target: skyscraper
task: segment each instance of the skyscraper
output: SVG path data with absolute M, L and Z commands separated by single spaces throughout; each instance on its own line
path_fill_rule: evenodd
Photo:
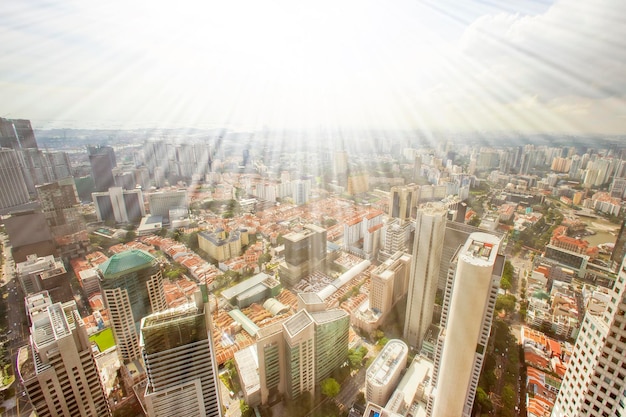
M 113 148 L 109 146 L 88 146 L 87 149 L 89 159 L 91 166 L 92 176 L 94 180 L 96 191 L 102 192 L 107 190 L 115 185 L 112 169 L 117 166 L 115 154 Z
M 392 187 L 390 192 L 389 217 L 398 218 L 404 221 L 411 217 L 413 208 L 415 207 L 418 200 L 419 186 L 415 184 L 409 184 L 411 185 L 396 187 Z
M 62 180 L 42 185 L 36 187 L 38 199 L 41 205 L 42 211 L 45 216 L 52 233 L 56 237 L 73 234 L 86 229 L 83 217 L 79 209 L 80 203 L 73 178 L 69 177 Z
M 619 231 L 617 235 L 616 240 L 611 257 L 612 263 L 617 266 L 620 265 L 626 255 L 626 220 L 623 220 Z
M 88 335 L 74 301 L 53 304 L 45 292 L 27 298 L 27 307 L 30 313 L 31 329 L 30 346 L 23 348 L 19 355 L 19 373 L 31 403 L 38 416 L 43 417 L 51 416 L 80 417 L 96 416 L 103 417 L 111 415 L 96 365 Z
M 404 339 L 410 347 L 419 349 L 423 339 L 432 321 L 439 274 L 439 269 L 443 247 L 447 211 L 443 205 L 428 204 L 419 208 L 417 214 L 415 236 L 410 276 L 409 280 L 407 304 L 404 328 Z
M 307 392 L 313 393 L 315 389 L 315 358 L 314 354 L 315 334 L 314 324 L 310 315 L 305 310 L 301 310 L 284 323 L 285 348 L 286 360 L 286 390 L 289 398 L 298 398 L 302 393 Z
M 29 195 L 26 182 L 22 171 L 16 151 L 12 149 L 0 149 L 0 209 L 12 207 L 27 203 L 29 200 Z
M 98 267 L 101 278 L 101 285 L 106 305 L 110 312 L 110 317 L 119 355 L 124 363 L 132 361 L 141 357 L 138 334 L 140 320 L 149 314 L 158 312 L 167 309 L 162 279 L 162 272 L 156 258 L 146 252 L 139 250 L 130 250 L 114 255 Z
M 0 118 L 0 146 L 14 149 L 37 148 L 37 142 L 31 125 L 30 120 L 20 119 L 10 119 Z
M 445 296 L 441 323 L 442 331 L 440 335 L 435 358 L 435 369 L 433 379 L 434 389 L 428 405 L 428 413 L 429 417 L 470 416 L 491 328 L 496 297 L 504 264 L 504 257 L 498 254 L 500 240 L 492 235 L 480 232 L 471 234 L 468 239 L 451 262 L 449 278 Z
M 149 417 L 157 417 L 174 416 L 219 417 L 221 409 L 217 375 L 217 368 L 211 336 L 210 317 L 206 287 L 202 287 L 202 292 L 196 293 L 196 302 L 149 315 L 142 320 L 141 329 L 141 347 L 146 368 L 147 380 L 145 395 L 146 406 Z
M 626 351 L 624 347 L 626 340 L 626 262 L 622 262 L 617 279 L 609 295 L 610 299 L 604 312 L 598 314 L 588 311 L 583 321 L 571 358 L 552 412 L 552 417 L 615 416 L 626 416 Z
M 298 312 L 284 322 L 268 326 L 259 330 L 259 339 L 256 346 L 258 355 L 261 398 L 263 404 L 276 399 L 282 393 L 293 400 L 306 392 L 313 394 L 323 380 L 327 378 L 347 360 L 348 354 L 349 316 L 344 310 L 338 309 L 327 310 L 323 300 L 313 293 L 299 294 L 301 308 Z

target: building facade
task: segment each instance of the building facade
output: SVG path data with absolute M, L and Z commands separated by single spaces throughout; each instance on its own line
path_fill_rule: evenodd
M 413 348 L 419 349 L 426 333 L 432 321 L 439 275 L 439 271 L 444 241 L 447 211 L 443 205 L 433 205 L 429 204 L 418 209 L 415 228 L 415 235 L 410 275 L 408 289 L 407 304 L 404 328 L 404 340 Z
M 52 304 L 49 299 L 39 299 L 30 311 L 31 329 L 30 345 L 20 350 L 18 362 L 20 365 L 18 371 L 30 401 L 37 415 L 41 417 L 63 416 L 68 417 L 83 417 L 94 416 L 103 417 L 111 415 L 101 382 L 88 335 L 74 302 Z
M 626 347 L 626 263 L 622 262 L 615 284 L 609 294 L 611 299 L 602 313 L 588 311 L 585 316 L 571 358 L 552 411 L 552 417 L 615 416 L 626 416 L 626 410 Z
M 499 284 L 504 266 L 504 257 L 498 254 L 500 240 L 495 236 L 485 233 L 472 233 L 451 263 L 448 284 L 446 291 L 441 321 L 442 330 L 440 334 L 435 359 L 435 369 L 433 379 L 434 389 L 428 404 L 428 413 L 429 417 L 470 416 L 489 336 Z
M 110 313 L 110 318 L 119 355 L 123 362 L 129 362 L 141 357 L 141 351 L 139 345 L 138 329 L 140 321 L 144 316 L 167 309 L 163 285 L 162 271 L 156 259 L 146 252 L 139 250 L 128 250 L 114 255 L 106 261 L 98 266 L 103 296 Z
M 29 201 L 29 194 L 27 186 L 16 151 L 11 149 L 0 148 L 0 209 L 22 205 Z
M 91 167 L 92 177 L 94 181 L 96 192 L 103 192 L 115 186 L 114 176 L 112 171 L 117 165 L 114 149 L 109 146 L 88 146 L 87 151 Z
M 221 405 L 218 386 L 218 373 L 211 336 L 210 313 L 207 302 L 208 293 L 205 288 L 203 293 L 196 293 L 196 302 L 149 315 L 142 320 L 141 329 L 141 347 L 146 368 L 147 380 L 145 395 L 146 406 L 149 417 L 183 416 L 198 417 L 220 417 Z
M 98 220 L 106 222 L 126 223 L 130 222 L 137 223 L 145 216 L 146 212 L 141 189 L 125 190 L 120 187 L 112 187 L 106 192 L 97 192 L 92 194 L 92 198 L 94 203 Z

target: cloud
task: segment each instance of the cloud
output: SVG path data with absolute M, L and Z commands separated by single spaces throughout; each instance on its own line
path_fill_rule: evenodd
M 479 64 L 492 76 L 520 93 L 538 97 L 542 101 L 570 95 L 589 98 L 620 97 L 626 95 L 626 3 L 619 0 L 603 0 L 588 2 L 573 0 L 564 0 L 556 3 L 544 14 L 536 16 L 521 16 L 502 14 L 481 17 L 470 26 L 464 35 L 462 42 L 464 53 Z
M 626 86 L 626 4 L 619 0 L 562 0 L 529 14 L 506 13 L 482 2 L 465 1 L 460 9 L 457 1 L 437 2 L 400 0 L 389 5 L 373 1 L 329 2 L 252 1 L 206 2 L 182 0 L 173 8 L 170 2 L 114 0 L 93 4 L 70 0 L 61 3 L 26 0 L 12 3 L 0 17 L 0 90 L 0 115 L 45 120 L 118 121 L 123 124 L 226 125 L 293 127 L 332 126 L 438 129 L 624 133 Z M 529 2 L 511 0 L 506 7 L 523 11 Z

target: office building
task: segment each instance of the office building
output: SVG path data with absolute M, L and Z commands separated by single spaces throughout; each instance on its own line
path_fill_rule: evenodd
M 307 224 L 299 231 L 294 231 L 283 236 L 285 248 L 285 259 L 280 266 L 280 277 L 283 284 L 290 287 L 295 285 L 305 276 L 317 268 L 325 261 L 326 255 L 326 229 L 320 227 L 312 224 Z
M 7 148 L 16 149 L 37 148 L 37 142 L 31 125 L 30 120 L 20 119 L 12 119 L 0 118 L 0 147 Z
M 407 293 L 411 268 L 411 255 L 399 251 L 376 268 L 371 273 L 371 281 L 369 299 L 369 308 L 380 314 L 380 320 L 383 320 L 392 309 L 395 304 Z
M 11 213 L 10 217 L 4 219 L 5 226 L 12 248 L 12 255 L 15 262 L 25 262 L 30 254 L 36 254 L 41 257 L 50 255 L 57 256 L 56 245 L 44 214 L 40 212 L 36 212 L 32 210 L 16 212 Z
M 70 285 L 70 277 L 66 270 L 65 266 L 59 257 L 55 259 L 52 255 L 39 257 L 35 254 L 30 254 L 25 261 L 16 263 L 16 274 L 24 294 L 28 295 L 38 293 L 46 290 L 56 302 L 64 302 L 73 300 L 73 294 Z
M 110 313 L 110 318 L 119 355 L 123 362 L 130 362 L 141 357 L 138 334 L 140 320 L 147 315 L 161 311 L 167 307 L 164 293 L 162 271 L 156 259 L 148 253 L 140 250 L 128 250 L 114 255 L 106 261 L 98 266 L 103 296 Z
M 623 220 L 619 231 L 617 235 L 612 254 L 611 255 L 611 261 L 615 268 L 619 266 L 626 255 L 626 220 Z
M 208 304 L 208 293 L 205 286 L 201 292 L 196 293 L 196 302 L 149 315 L 143 318 L 141 325 L 141 348 L 146 368 L 147 384 L 144 398 L 149 417 L 183 416 L 198 417 L 219 417 L 221 413 L 217 364 L 215 359 L 213 343 L 211 338 L 210 311 Z
M 468 239 L 451 262 L 441 321 L 442 331 L 439 338 L 435 360 L 435 369 L 433 379 L 434 388 L 428 406 L 429 417 L 470 416 L 487 346 L 499 284 L 504 266 L 504 257 L 498 254 L 500 240 L 492 235 L 478 232 L 470 235 Z
M 257 349 L 261 404 L 274 403 L 283 394 L 292 399 L 298 398 L 303 392 L 310 392 L 313 396 L 323 380 L 327 378 L 348 359 L 349 316 L 344 310 L 338 309 L 326 310 L 321 299 L 313 294 L 299 294 L 299 304 L 304 307 L 286 321 L 261 328 L 258 332 Z
M 80 203 L 73 178 L 69 177 L 58 181 L 42 185 L 36 187 L 38 199 L 43 213 L 54 237 L 59 237 L 74 234 L 85 230 L 85 223 L 82 215 L 80 211 Z
M 378 405 L 385 405 L 396 388 L 400 379 L 402 373 L 406 367 L 409 348 L 402 340 L 391 339 L 384 347 L 368 368 L 366 375 L 366 393 L 365 397 L 368 402 L 372 402 Z
M 615 416 L 626 416 L 626 351 L 623 346 L 626 341 L 626 305 L 623 300 L 626 295 L 626 262 L 622 262 L 617 279 L 609 294 L 610 298 L 604 311 L 587 311 L 575 344 L 573 352 L 552 411 L 552 417 Z
M 170 211 L 176 209 L 181 209 L 188 210 L 189 206 L 188 201 L 188 193 L 186 189 L 182 189 L 178 190 L 153 192 L 147 195 L 149 210 L 151 215 L 156 215 L 161 216 L 169 221 Z
M 11 149 L 0 148 L 0 209 L 8 208 L 18 206 L 29 202 L 29 193 L 16 150 Z
M 146 213 L 141 189 L 124 190 L 120 187 L 112 187 L 106 192 L 96 192 L 91 195 L 94 203 L 97 217 L 99 221 L 122 223 L 138 223 Z
M 307 392 L 314 393 L 315 387 L 315 356 L 314 351 L 315 331 L 313 319 L 305 310 L 301 310 L 284 323 L 285 350 L 286 360 L 286 392 L 287 396 L 293 399 L 299 397 L 302 393 Z
M 411 218 L 413 211 L 416 206 L 419 194 L 419 186 L 415 184 L 411 184 L 404 186 L 395 186 L 390 189 L 389 217 L 401 219 L 403 221 Z
M 113 148 L 109 146 L 88 146 L 87 151 L 91 167 L 92 175 L 95 185 L 96 192 L 103 192 L 116 185 L 115 184 L 113 173 L 113 169 L 117 166 L 115 154 Z
M 340 368 L 346 361 L 348 357 L 348 346 L 349 326 L 350 318 L 347 312 L 341 309 L 332 309 L 324 311 L 313 311 L 309 312 L 314 322 L 315 344 L 315 380 L 316 386 L 319 386 L 324 379 L 331 377 L 333 371 Z
M 411 268 L 408 290 L 406 313 L 403 336 L 405 341 L 413 348 L 419 349 L 426 333 L 432 322 L 440 268 L 445 232 L 447 209 L 442 205 L 428 204 L 418 209 L 415 228 L 415 235 Z
M 260 400 L 261 404 L 273 404 L 280 400 L 283 394 L 286 390 L 286 377 L 284 371 L 286 367 L 286 345 L 284 341 L 283 330 L 283 323 L 277 322 L 261 328 L 257 332 L 258 337 L 256 347 L 258 362 L 258 368 L 260 384 Z
M 34 410 L 39 417 L 63 416 L 68 417 L 85 417 L 92 416 L 103 417 L 111 415 L 87 333 L 74 301 L 54 304 L 42 293 L 26 300 L 31 326 L 30 345 L 21 349 L 18 355 L 19 375 Z

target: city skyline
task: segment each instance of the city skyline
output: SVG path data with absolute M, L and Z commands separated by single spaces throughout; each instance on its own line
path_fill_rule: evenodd
M 10 100 L 0 102 L 0 117 L 30 118 L 35 128 L 74 127 L 124 128 L 211 127 L 251 129 L 312 128 L 414 129 L 427 132 L 438 129 L 469 132 L 510 131 L 523 133 L 622 134 L 626 115 L 624 57 L 625 50 L 624 5 L 614 0 L 581 4 L 573 0 L 545 1 L 515 0 L 502 6 L 477 2 L 450 2 L 398 2 L 390 6 L 371 3 L 307 3 L 296 6 L 283 2 L 264 3 L 242 2 L 201 6 L 194 2 L 185 2 L 175 9 L 163 4 L 105 4 L 85 6 L 79 3 L 45 4 L 34 1 L 11 4 L 0 19 L 1 48 L 0 86 Z

